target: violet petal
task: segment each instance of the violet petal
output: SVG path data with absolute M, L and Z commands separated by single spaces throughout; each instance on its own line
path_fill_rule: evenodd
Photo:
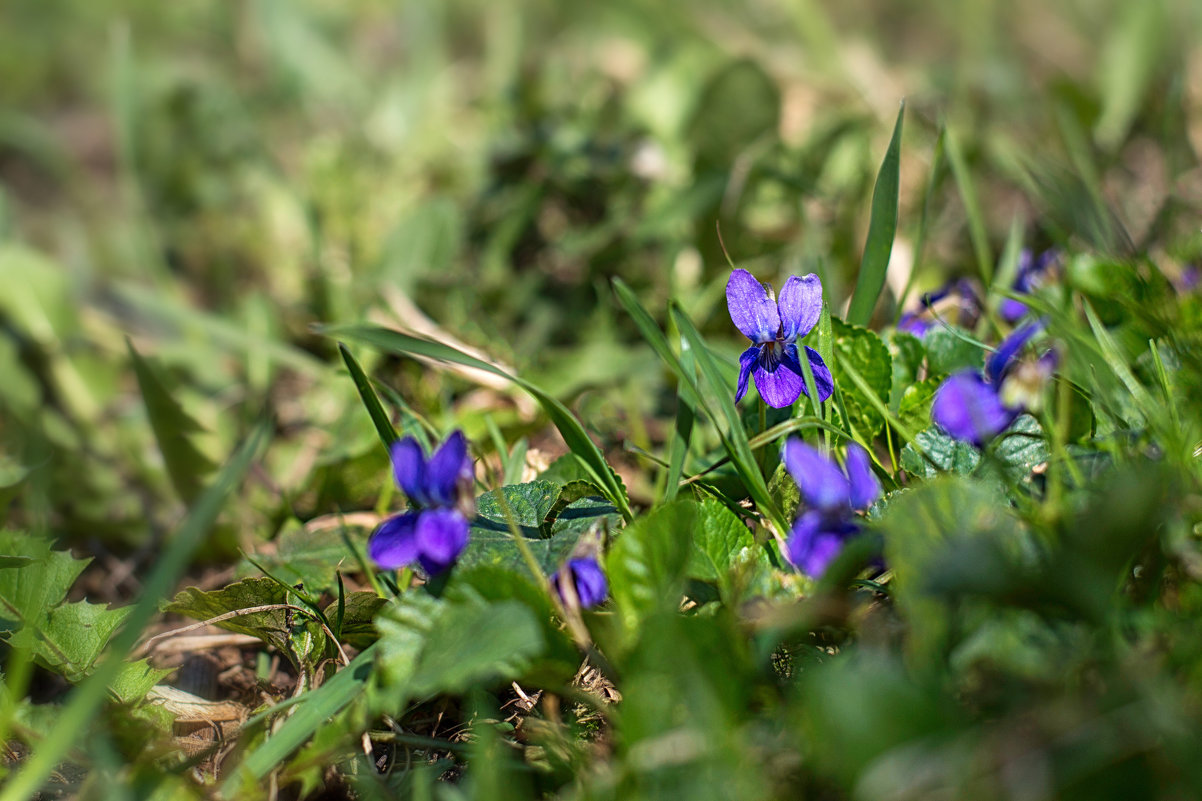
M 818 322 L 822 306 L 822 287 L 818 276 L 812 273 L 804 276 L 790 276 L 782 288 L 778 300 L 779 312 L 784 340 L 789 341 L 808 334 Z
M 368 554 L 377 565 L 384 569 L 397 569 L 413 563 L 418 558 L 418 546 L 416 538 L 416 525 L 421 512 L 408 512 L 390 518 L 384 521 L 371 536 L 368 543 Z
M 736 327 L 755 344 L 774 340 L 780 328 L 780 318 L 776 302 L 770 298 L 763 285 L 746 270 L 735 269 L 730 276 L 726 289 L 729 314 Z
M 795 480 L 803 497 L 809 506 L 827 512 L 849 509 L 850 500 L 850 486 L 847 478 L 834 462 L 817 450 L 798 438 L 789 438 L 784 447 L 782 457 L 786 468 Z
M 931 409 L 932 420 L 953 438 L 971 443 L 980 447 L 1006 428 L 1017 417 L 1017 411 L 1006 408 L 998 397 L 995 387 L 987 383 L 980 374 L 972 370 L 965 370 L 948 377 L 936 392 Z

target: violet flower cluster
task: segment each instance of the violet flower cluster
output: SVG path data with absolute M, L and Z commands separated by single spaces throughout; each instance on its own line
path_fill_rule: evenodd
M 753 378 L 762 400 L 774 408 L 789 407 L 804 393 L 808 395 L 796 340 L 810 332 L 818 321 L 822 306 L 822 287 L 817 275 L 790 276 L 782 288 L 779 298 L 774 298 L 770 286 L 762 284 L 744 269 L 735 269 L 728 280 L 726 291 L 729 313 L 734 324 L 753 343 L 740 357 L 740 370 L 735 401 L 741 400 L 747 390 L 749 378 Z M 825 401 L 833 392 L 833 380 L 829 370 L 816 350 L 806 347 L 806 352 L 820 401 Z
M 417 564 L 429 575 L 441 573 L 452 566 L 469 542 L 469 518 L 474 512 L 473 489 L 473 468 L 464 434 L 456 430 L 429 459 L 417 440 L 411 436 L 394 443 L 389 452 L 396 483 L 408 497 L 413 509 L 385 520 L 367 542 L 369 555 L 381 568 L 394 569 Z
M 570 582 L 580 607 L 586 609 L 597 606 L 604 601 L 608 593 L 608 585 L 604 572 L 596 559 L 591 557 L 577 557 L 571 559 L 558 571 L 551 578 L 552 587 L 563 603 L 569 603 L 565 585 Z
M 846 472 L 828 457 L 799 439 L 793 438 L 786 442 L 782 456 L 786 468 L 796 481 L 808 508 L 796 521 L 786 545 L 787 557 L 791 563 L 813 578 L 820 577 L 848 540 L 861 531 L 854 511 L 867 509 L 881 494 L 881 486 L 873 472 L 867 450 L 855 443 L 849 443 L 846 455 Z
M 1016 359 L 1020 351 L 1044 327 L 1041 320 L 1020 327 L 1004 340 L 987 362 L 984 374 L 974 369 L 966 369 L 950 375 L 937 390 L 931 408 L 932 419 L 951 437 L 981 447 L 1008 427 L 1036 398 L 1054 369 L 1056 362 L 1055 351 L 1050 351 L 1033 364 L 1028 371 Z

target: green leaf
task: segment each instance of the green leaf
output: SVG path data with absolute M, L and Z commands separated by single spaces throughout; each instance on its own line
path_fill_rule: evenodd
M 909 429 L 915 431 L 920 431 L 930 424 L 930 411 L 934 396 L 943 380 L 935 378 L 928 378 L 922 381 L 907 386 L 902 394 L 897 410 L 898 419 Z
M 630 519 L 632 515 L 624 486 L 601 452 L 569 409 L 562 403 L 531 383 L 507 373 L 496 366 L 441 343 L 415 337 L 372 325 L 350 325 L 323 329 L 327 334 L 363 342 L 396 354 L 415 356 L 463 365 L 484 371 L 511 381 L 531 395 L 558 430 L 571 451 L 578 457 L 588 472 L 590 480 L 598 485 L 626 520 Z
M 620 521 L 617 511 L 607 500 L 596 497 L 582 497 L 557 508 L 557 501 L 562 497 L 569 498 L 581 489 L 580 485 L 569 484 L 563 489 L 543 480 L 529 483 L 509 486 L 483 494 L 477 501 L 477 515 L 471 524 L 469 545 L 459 559 L 458 566 L 496 565 L 522 570 L 526 568 L 521 552 L 513 539 L 506 507 L 512 516 L 512 522 L 526 539 L 526 543 L 544 573 L 552 573 L 569 555 L 581 536 L 594 527 L 616 527 Z
M 342 622 L 340 634 L 343 641 L 357 648 L 366 648 L 379 637 L 374 624 L 376 613 L 387 603 L 385 599 L 370 591 L 356 591 L 345 596 Z M 325 608 L 324 613 L 328 619 L 333 620 L 337 616 L 338 602 L 334 601 Z
M 952 608 L 939 599 L 957 598 L 965 593 L 994 591 L 1013 580 L 1011 568 L 1020 562 L 1025 545 L 1008 505 L 993 487 L 961 476 L 944 475 L 892 496 L 879 524 L 885 532 L 885 557 L 894 572 L 900 610 L 913 626 L 913 646 L 921 652 L 942 647 L 949 632 L 948 623 Z
M 223 629 L 256 637 L 278 649 L 299 668 L 308 665 L 311 659 L 324 652 L 328 638 L 321 627 L 307 612 L 289 609 L 271 609 L 235 615 L 213 623 Z M 290 593 L 274 579 L 263 577 L 242 580 L 219 590 L 205 592 L 193 587 L 186 588 L 164 607 L 163 612 L 180 614 L 203 621 L 231 613 L 263 606 L 277 606 L 289 603 Z
M 149 420 L 173 486 L 184 503 L 192 503 L 203 488 L 205 478 L 215 469 L 215 465 L 196 448 L 188 434 L 203 432 L 202 427 L 188 415 L 171 395 L 162 376 L 152 363 L 138 354 L 127 338 L 127 345 Z
M 109 687 L 110 691 L 119 702 L 126 704 L 133 704 L 145 697 L 150 690 L 164 678 L 172 673 L 173 669 L 160 669 L 152 667 L 146 658 L 135 662 L 126 662 Z
M 40 661 L 74 683 L 80 682 L 94 667 L 96 661 L 104 651 L 116 630 L 132 610 L 132 606 L 110 610 L 105 604 L 93 604 L 83 601 L 49 608 L 38 632 L 38 641 L 35 652 Z
M 724 601 L 729 604 L 735 602 L 736 571 L 755 566 L 766 566 L 767 562 L 763 548 L 756 544 L 753 534 L 744 521 L 719 501 L 709 497 L 699 504 L 699 525 L 694 529 L 693 546 L 689 551 L 687 577 L 716 584 Z
M 1008 428 L 989 443 L 989 452 L 996 464 L 1000 466 L 1005 480 L 1010 483 L 1015 483 L 1029 476 L 1035 467 L 1047 461 L 1050 457 L 1050 450 L 1042 427 L 1036 419 L 1027 413 L 1018 417 Z
M 854 325 L 865 325 L 869 323 L 878 298 L 884 284 L 897 225 L 900 182 L 900 145 L 904 114 L 904 101 L 899 110 L 891 140 L 877 178 L 873 193 L 870 223 L 856 286 L 848 312 L 848 321 Z
M 373 388 L 368 377 L 345 345 L 339 342 L 339 350 L 365 407 L 377 431 L 379 437 L 386 450 L 399 439 L 398 435 Z
M 107 653 L 90 676 L 77 687 L 56 719 L 53 728 L 34 753 L 0 790 L 0 801 L 15 801 L 30 797 L 43 784 L 76 741 L 77 734 L 86 729 L 108 695 L 108 686 L 124 670 L 124 659 L 156 611 L 159 600 L 178 579 L 205 535 L 214 523 L 228 494 L 239 485 L 266 437 L 266 427 L 260 425 L 254 429 L 209 487 L 203 492 L 175 536 L 169 539 L 144 583 L 142 596 L 130 612 L 125 625 L 112 640 Z
M 906 388 L 917 381 L 923 364 L 926 358 L 926 349 L 922 341 L 913 335 L 904 332 L 894 331 L 889 334 L 888 339 L 892 368 L 892 380 L 890 392 L 890 407 L 896 412 Z
M 831 368 L 834 379 L 840 387 L 851 425 L 866 439 L 870 439 L 882 427 L 884 420 L 877 408 L 847 376 L 843 364 L 848 365 L 862 377 L 882 404 L 887 406 L 892 382 L 892 361 L 888 348 L 878 335 L 864 327 L 850 325 L 836 318 L 831 318 L 836 358 Z
M 370 530 L 364 526 L 348 522 L 336 528 L 314 528 L 298 525 L 288 526 L 274 541 L 274 549 L 266 553 L 256 553 L 252 555 L 256 563 L 281 580 L 290 585 L 300 584 L 310 594 L 333 591 L 336 585 L 336 573 L 341 569 L 347 573 L 347 565 L 358 567 L 357 556 L 348 548 L 347 540 L 365 547 Z M 248 561 L 242 561 L 241 566 L 252 567 Z
M 656 611 L 674 610 L 679 606 L 694 533 L 700 524 L 700 505 L 692 500 L 678 500 L 654 509 L 630 524 L 624 529 L 607 555 L 606 564 L 611 593 L 622 620 L 628 631 L 637 629 L 641 619 Z
M 965 475 L 972 473 L 980 462 L 981 458 L 979 450 L 971 444 L 954 439 L 946 434 L 936 426 L 931 426 L 915 435 L 916 442 L 929 459 L 925 459 L 912 444 L 907 444 L 902 451 L 900 461 L 903 468 L 913 475 L 925 478 L 933 478 L 943 472 Z
M 733 388 L 725 382 L 716 362 L 697 329 L 681 307 L 673 303 L 671 310 L 673 318 L 687 343 L 694 353 L 700 372 L 701 378 L 717 401 L 729 428 L 722 436 L 724 446 L 748 493 L 760 511 L 776 525 L 781 532 L 788 530 L 788 525 L 772 499 L 756 459 L 752 451 L 738 411 L 733 400 Z M 700 386 L 695 389 L 700 394 Z
M 986 350 L 972 339 L 970 334 L 955 326 L 944 326 L 940 325 L 932 328 L 924 337 L 922 341 L 925 346 L 928 360 L 929 372 L 932 377 L 941 377 L 965 368 L 982 369 Z

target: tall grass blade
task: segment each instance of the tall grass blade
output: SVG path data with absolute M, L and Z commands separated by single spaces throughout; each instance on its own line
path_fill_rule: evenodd
M 339 349 L 342 357 L 355 384 L 356 388 L 386 450 L 390 448 L 399 438 L 393 426 L 378 397 L 371 386 L 370 381 L 358 363 L 345 345 L 339 342 Z
M 123 627 L 110 643 L 108 654 L 97 666 L 94 672 L 74 690 L 51 730 L 21 769 L 0 791 L 0 801 L 19 801 L 31 797 L 42 786 L 88 726 L 107 696 L 109 685 L 124 667 L 126 658 L 152 617 L 157 614 L 159 602 L 166 597 L 187 567 L 193 555 L 216 520 L 228 495 L 239 486 L 253 459 L 267 437 L 268 425 L 260 424 L 220 472 L 215 480 L 200 496 L 174 538 L 170 539 L 142 588 L 142 594 L 125 621 Z
M 633 516 L 625 488 L 578 420 L 564 404 L 533 384 L 510 374 L 496 366 L 444 344 L 411 336 L 374 325 L 357 324 L 324 328 L 323 332 L 336 338 L 344 338 L 368 344 L 396 354 L 415 356 L 472 367 L 498 376 L 514 383 L 533 397 L 560 432 L 569 448 L 580 461 L 591 478 L 628 522 Z
M 856 286 L 848 313 L 848 321 L 853 324 L 867 326 L 885 281 L 897 227 L 900 180 L 900 146 L 904 115 L 904 100 L 899 110 L 891 140 L 877 177 L 873 195 L 870 223 Z

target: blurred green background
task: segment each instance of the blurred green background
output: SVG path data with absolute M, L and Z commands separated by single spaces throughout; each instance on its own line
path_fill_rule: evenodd
M 818 272 L 837 314 L 855 283 L 874 181 L 902 98 L 906 103 L 898 238 L 877 325 L 896 320 L 906 286 L 927 290 L 952 275 L 986 275 L 1011 235 L 1032 247 L 1069 246 L 1122 256 L 1153 254 L 1170 272 L 1198 258 L 1202 131 L 1201 5 L 1187 2 L 848 2 L 658 3 L 233 1 L 125 2 L 6 0 L 0 12 L 0 495 L 10 526 L 43 527 L 93 554 L 148 559 L 189 498 L 266 410 L 276 421 L 272 448 L 206 555 L 217 561 L 314 515 L 381 506 L 386 463 L 330 339 L 314 326 L 372 320 L 476 348 L 571 403 L 616 461 L 637 501 L 649 488 L 626 444 L 655 451 L 671 431 L 672 383 L 613 302 L 608 280 L 620 275 L 656 313 L 674 296 L 732 357 L 741 346 L 722 302 L 728 268 L 717 231 L 735 263 L 774 283 L 790 273 Z M 487 453 L 487 415 L 511 442 L 524 435 L 549 459 L 562 450 L 522 398 L 472 377 L 361 353 L 371 373 L 394 390 L 403 429 L 461 424 Z M 150 430 L 125 339 L 144 356 L 177 425 Z M 131 578 L 103 589 L 117 599 L 137 590 Z

